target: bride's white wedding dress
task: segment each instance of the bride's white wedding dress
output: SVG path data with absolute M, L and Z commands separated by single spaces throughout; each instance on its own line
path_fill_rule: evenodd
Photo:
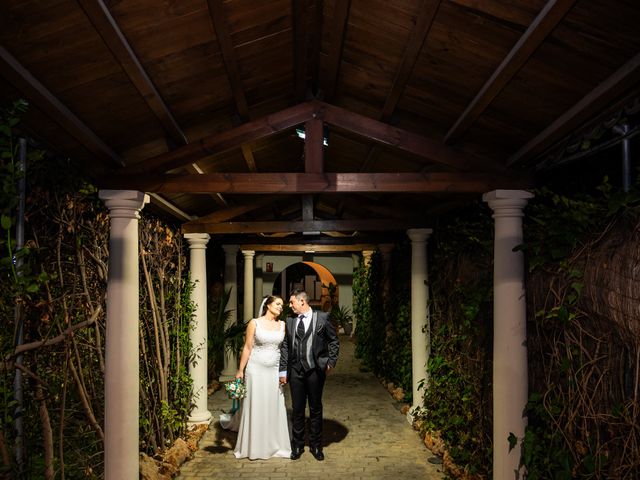
M 282 387 L 279 382 L 280 345 L 285 335 L 284 322 L 279 322 L 279 330 L 271 330 L 262 325 L 263 320 L 253 319 L 256 324 L 254 344 L 245 372 L 245 381 L 248 393 L 242 402 L 237 441 L 234 452 L 236 458 L 263 459 L 274 457 L 290 457 L 291 450 L 287 416 Z

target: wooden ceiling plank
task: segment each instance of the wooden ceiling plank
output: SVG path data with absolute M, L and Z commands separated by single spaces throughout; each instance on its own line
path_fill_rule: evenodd
M 113 177 L 104 180 L 106 187 L 117 189 L 132 189 L 160 193 L 183 193 L 204 194 L 213 192 L 235 194 L 266 194 L 279 193 L 284 194 L 345 193 L 364 192 L 387 193 L 465 192 L 482 193 L 500 188 L 529 188 L 532 182 L 524 175 L 510 177 L 492 173 L 463 173 L 433 172 L 431 173 L 208 173 L 200 175 L 144 175 Z
M 211 21 L 218 40 L 230 86 L 233 93 L 236 105 L 239 115 L 245 122 L 249 120 L 249 111 L 245 93 L 243 88 L 238 65 L 231 37 L 225 21 L 226 17 L 222 0 L 207 0 Z
M 103 162 L 107 166 L 114 166 L 123 167 L 124 163 L 117 153 L 108 146 L 87 126 L 25 68 L 4 47 L 0 46 L 0 74 L 15 85 L 27 98 L 77 140 L 90 152 Z
M 431 29 L 432 24 L 441 2 L 441 0 L 424 0 L 420 8 L 418 17 L 415 26 L 412 30 L 407 44 L 404 50 L 401 62 L 389 94 L 386 99 L 381 115 L 381 120 L 385 122 L 389 121 L 395 109 L 422 49 L 424 43 Z
M 79 0 L 79 4 L 131 81 L 151 110 L 158 119 L 166 132 L 179 146 L 189 143 L 186 136 L 145 70 L 107 7 L 102 0 Z
M 508 159 L 507 164 L 509 166 L 519 163 L 540 153 L 550 146 L 564 137 L 573 130 L 605 108 L 628 89 L 640 81 L 640 53 L 638 53 L 604 81 L 558 118 L 539 134 Z
M 293 49 L 293 72 L 294 76 L 293 80 L 295 96 L 295 100 L 299 102 L 305 100 L 307 76 L 307 13 L 306 2 L 298 0 L 291 0 L 292 17 Z
M 452 143 L 465 133 L 526 62 L 534 52 L 574 5 L 577 0 L 549 0 L 540 12 L 475 97 L 443 138 L 445 143 Z
M 334 96 L 336 89 L 342 57 L 343 44 L 347 25 L 351 1 L 349 0 L 335 0 L 333 16 L 331 23 L 330 42 L 328 56 L 327 77 L 324 89 L 324 99 L 330 101 Z
M 323 120 L 315 118 L 305 122 L 304 156 L 305 173 L 322 173 L 324 170 L 324 165 L 323 132 Z
M 489 160 L 483 160 L 453 149 L 439 142 L 433 141 L 408 131 L 397 128 L 371 118 L 351 112 L 345 109 L 324 103 L 322 103 L 323 117 L 326 122 L 382 144 L 390 146 L 411 153 L 435 163 L 442 164 L 462 171 L 475 169 L 500 170 L 501 166 Z
M 198 220 L 182 224 L 182 233 L 235 234 L 289 232 L 332 231 L 378 231 L 401 230 L 424 226 L 419 223 L 413 223 L 396 219 L 352 219 L 350 220 L 324 220 L 302 221 L 242 222 L 210 223 L 200 223 Z
M 243 244 L 242 247 L 246 250 L 252 250 L 262 252 L 270 251 L 272 252 L 313 251 L 316 253 L 328 253 L 351 252 L 359 252 L 365 250 L 376 250 L 376 244 L 360 243 L 359 244 L 341 245 L 329 245 L 307 244 L 277 245 L 255 244 Z
M 125 174 L 134 174 L 161 170 L 166 171 L 181 167 L 205 157 L 212 156 L 236 148 L 240 147 L 244 144 L 270 136 L 305 122 L 311 118 L 317 107 L 316 103 L 312 101 L 300 104 L 260 118 L 241 125 L 232 129 L 205 137 L 199 141 L 191 143 L 121 170 L 118 172 Z

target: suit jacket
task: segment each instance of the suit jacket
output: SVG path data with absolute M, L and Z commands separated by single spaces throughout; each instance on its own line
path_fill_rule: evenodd
M 314 312 L 309 331 L 306 333 L 311 336 L 310 352 L 316 367 L 325 370 L 327 366 L 334 368 L 337 362 L 339 350 L 339 340 L 335 329 L 329 320 L 329 315 L 325 312 Z M 290 373 L 289 367 L 291 363 L 294 350 L 295 329 L 297 317 L 290 317 L 286 319 L 286 334 L 281 346 L 280 369 L 281 372 L 287 371 L 288 376 Z

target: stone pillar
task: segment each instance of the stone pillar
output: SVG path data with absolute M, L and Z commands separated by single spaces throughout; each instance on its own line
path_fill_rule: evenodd
M 427 262 L 427 254 L 426 247 L 427 241 L 433 229 L 411 229 L 406 232 L 411 240 L 412 251 L 411 276 L 411 334 L 412 356 L 412 375 L 413 407 L 422 407 L 424 398 L 424 389 L 420 391 L 418 387 L 421 380 L 425 380 L 423 388 L 427 388 L 427 366 L 430 350 L 430 327 L 428 307 Z
M 98 195 L 106 204 L 110 215 L 109 264 L 106 305 L 105 386 L 105 451 L 104 456 L 105 468 L 104 479 L 109 480 L 133 480 L 139 478 L 139 247 L 138 228 L 139 212 L 150 199 L 144 192 L 125 190 L 101 190 Z
M 523 416 L 528 397 L 528 375 L 526 338 L 526 311 L 524 281 L 524 260 L 522 251 L 513 251 L 514 247 L 521 244 L 523 239 L 522 223 L 523 209 L 533 194 L 520 190 L 497 190 L 483 194 L 483 199 L 492 209 L 495 222 L 494 263 L 494 329 L 493 352 L 493 479 L 503 480 L 523 477 L 523 472 L 519 471 L 521 448 L 515 448 L 509 452 L 508 436 L 512 433 L 520 440 L 524 437 L 526 420 Z
M 254 293 L 254 312 L 256 317 L 260 316 L 260 312 L 258 310 L 262 302 L 264 294 L 263 291 L 263 282 L 264 260 L 264 254 L 256 254 L 255 260 L 255 270 Z
M 254 269 L 253 262 L 255 254 L 255 251 L 251 250 L 242 250 L 244 258 L 244 284 L 243 307 L 243 320 L 246 322 L 254 318 L 253 311 L 254 313 Z
M 189 244 L 190 254 L 190 279 L 194 286 L 191 295 L 191 299 L 196 306 L 192 320 L 192 328 L 190 332 L 190 337 L 195 356 L 195 362 L 190 362 L 189 367 L 190 375 L 193 381 L 192 396 L 193 409 L 188 420 L 189 424 L 198 424 L 209 423 L 212 416 L 207 407 L 208 364 L 207 301 L 206 245 L 211 237 L 205 233 L 189 233 L 183 235 Z
M 239 249 L 238 245 L 223 245 L 225 256 L 224 291 L 230 291 L 229 299 L 226 308 L 229 312 L 229 317 L 225 326 L 225 329 L 237 323 L 238 316 L 237 307 L 237 253 Z M 238 360 L 235 353 L 230 351 L 225 344 L 224 361 L 224 368 L 221 374 L 220 380 L 223 381 L 229 380 L 234 378 L 238 368 Z

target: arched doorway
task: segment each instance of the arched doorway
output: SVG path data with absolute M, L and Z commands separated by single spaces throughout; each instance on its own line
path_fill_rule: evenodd
M 273 294 L 283 296 L 283 298 L 288 298 L 289 292 L 294 289 L 304 290 L 309 297 L 309 302 L 312 308 L 328 312 L 333 305 L 337 305 L 339 301 L 339 286 L 333 274 L 324 266 L 315 262 L 305 261 L 292 264 L 287 267 L 276 277 L 273 287 Z

